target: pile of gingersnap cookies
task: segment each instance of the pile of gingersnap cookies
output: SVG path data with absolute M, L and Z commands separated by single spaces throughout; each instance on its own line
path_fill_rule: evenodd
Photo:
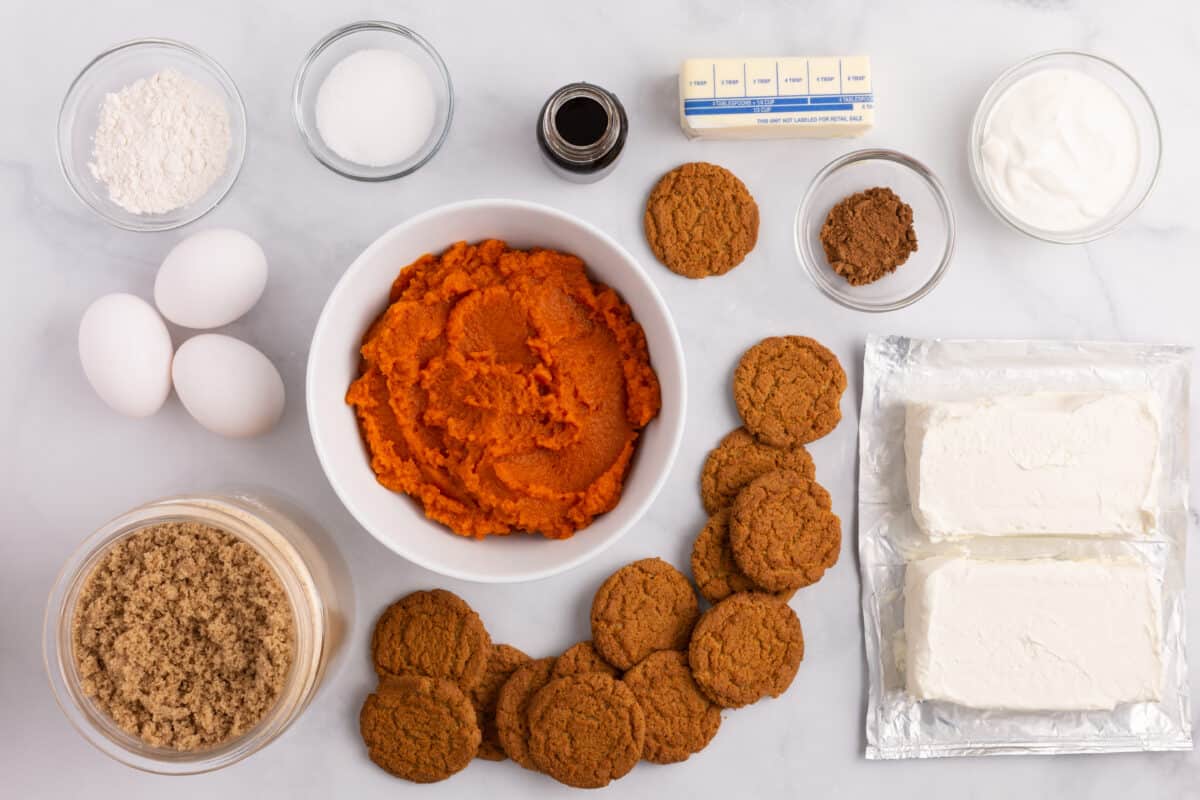
M 734 395 L 745 425 L 727 436 L 710 455 L 703 471 L 702 497 L 711 518 L 696 543 L 692 561 L 699 592 L 714 605 L 702 613 L 695 590 L 685 575 L 658 557 L 627 564 L 606 579 L 596 593 L 590 611 L 591 640 L 577 643 L 558 657 L 534 659 L 509 644 L 494 644 L 478 614 L 456 595 L 443 590 L 413 592 L 387 608 L 376 623 L 370 650 L 380 682 L 361 707 L 359 726 L 371 760 L 392 774 L 416 782 L 437 782 L 463 769 L 475 758 L 512 761 L 576 788 L 599 788 L 625 775 L 641 760 L 662 764 L 679 763 L 708 745 L 721 725 L 721 711 L 782 694 L 792 683 L 805 652 L 801 622 L 785 600 L 797 589 L 815 582 L 837 561 L 841 531 L 827 492 L 815 483 L 813 463 L 802 445 L 828 433 L 840 419 L 839 402 L 847 380 L 835 356 L 815 341 L 798 336 L 765 339 L 745 354 L 735 374 Z
M 730 432 L 708 456 L 701 475 L 701 496 L 709 520 L 695 542 L 691 559 L 694 578 L 703 597 L 716 604 L 733 593 L 750 591 L 771 592 L 786 601 L 798 589 L 815 583 L 838 560 L 842 531 L 828 492 L 815 480 L 815 465 L 804 445 L 830 433 L 841 420 L 840 401 L 848 380 L 836 356 L 817 341 L 802 336 L 769 337 L 745 352 L 734 374 L 734 400 L 745 425 Z

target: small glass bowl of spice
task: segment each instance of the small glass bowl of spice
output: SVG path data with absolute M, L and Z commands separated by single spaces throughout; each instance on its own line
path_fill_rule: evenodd
M 46 611 L 43 640 L 45 663 L 55 698 L 74 727 L 94 746 L 122 763 L 156 774 L 190 774 L 220 769 L 249 756 L 275 739 L 300 715 L 315 694 L 344 629 L 343 605 L 323 549 L 294 521 L 256 499 L 244 496 L 187 496 L 151 502 L 114 519 L 85 540 L 67 562 L 53 588 Z
M 69 187 L 84 204 L 110 223 L 126 230 L 153 232 L 176 228 L 194 221 L 216 207 L 235 184 L 246 152 L 247 127 L 244 103 L 230 75 L 213 59 L 187 44 L 166 39 L 148 38 L 123 43 L 103 52 L 86 65 L 68 89 L 59 113 L 57 139 L 59 162 Z
M 955 221 L 945 189 L 929 168 L 913 158 L 894 150 L 872 149 L 852 152 L 831 162 L 814 177 L 797 211 L 794 234 L 797 256 L 813 283 L 825 294 L 846 307 L 868 312 L 885 312 L 907 307 L 929 293 L 943 277 L 954 255 Z
M 411 174 L 425 164 L 438 152 L 447 137 L 453 116 L 454 96 L 449 72 L 440 55 L 428 41 L 405 26 L 383 21 L 364 21 L 341 27 L 321 39 L 304 58 L 293 87 L 293 112 L 301 135 L 315 159 L 338 174 L 362 181 L 385 181 Z

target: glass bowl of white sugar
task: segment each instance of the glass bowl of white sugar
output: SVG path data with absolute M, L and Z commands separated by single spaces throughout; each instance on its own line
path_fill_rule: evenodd
M 385 181 L 408 175 L 423 166 L 439 151 L 447 136 L 453 115 L 454 97 L 449 71 L 435 48 L 417 33 L 401 25 L 382 21 L 364 21 L 341 27 L 321 39 L 305 57 L 294 81 L 293 110 L 300 134 L 318 162 L 340 175 L 361 181 Z
M 986 206 L 1004 222 L 1024 234 L 1050 243 L 1081 244 L 1106 236 L 1142 206 L 1157 181 L 1162 147 L 1159 119 L 1145 90 L 1130 74 L 1111 61 L 1092 54 L 1063 50 L 1041 53 L 1016 64 L 995 80 L 980 102 L 969 133 L 968 159 L 974 184 Z
M 147 38 L 122 43 L 103 52 L 86 65 L 70 86 L 59 113 L 58 151 L 61 168 L 71 189 L 85 205 L 114 226 L 135 231 L 160 231 L 176 228 L 198 219 L 218 205 L 236 182 L 246 151 L 247 127 L 244 103 L 230 75 L 213 59 L 187 44 L 167 39 Z

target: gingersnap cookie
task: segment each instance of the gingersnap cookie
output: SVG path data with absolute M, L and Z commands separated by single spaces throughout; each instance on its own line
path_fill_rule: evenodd
M 567 785 L 578 788 L 600 788 L 628 773 L 642 757 L 645 737 L 645 721 L 643 711 L 630 688 L 620 681 L 602 673 L 583 673 L 551 681 L 533 697 L 528 710 L 529 752 L 539 770 Z
M 527 711 L 531 698 L 550 681 L 556 658 L 543 658 L 521 664 L 512 674 L 502 687 L 497 698 L 495 717 L 499 741 L 503 749 L 511 759 L 526 769 L 537 770 L 529 752 L 529 728 L 527 722 Z
M 603 673 L 616 678 L 620 678 L 620 671 L 602 658 L 591 641 L 582 641 L 568 648 L 557 660 L 552 673 L 553 678 L 565 677 L 576 674 L 595 672 Z
M 696 683 L 710 700 L 722 707 L 733 708 L 748 705 L 768 696 L 777 697 L 786 690 L 794 678 L 804 654 L 804 639 L 799 619 L 788 605 L 764 593 L 739 593 L 731 596 L 707 611 L 696 625 L 688 650 L 689 664 Z
M 733 509 L 726 507 L 712 516 L 694 542 L 691 559 L 693 576 L 700 593 L 705 599 L 714 604 L 737 592 L 758 591 L 768 591 L 745 575 L 736 563 L 729 542 L 729 521 Z M 786 590 L 775 594 L 786 603 L 794 594 L 796 590 Z
M 644 229 L 647 241 L 658 260 L 678 274 L 693 279 L 724 274 L 742 262 L 756 244 L 759 221 L 758 207 L 742 181 L 726 169 L 709 163 L 694 162 L 684 164 L 664 175 L 650 193 L 644 217 Z
M 830 496 L 823 487 L 797 472 L 777 471 L 759 477 L 739 494 L 732 509 L 729 521 L 729 542 L 736 564 L 750 580 L 770 591 L 797 589 L 815 583 L 838 560 L 841 542 L 840 519 L 832 513 Z
M 656 650 L 683 649 L 699 614 L 696 595 L 686 577 L 671 565 L 658 558 L 649 558 L 631 563 L 613 573 L 601 586 L 594 598 L 590 616 L 593 642 L 598 652 L 606 661 L 622 670 L 627 670 Z
M 847 377 L 837 357 L 829 350 L 811 338 L 799 336 L 769 337 L 745 352 L 735 371 L 733 389 L 736 406 L 748 430 L 765 444 L 777 447 L 793 447 L 813 441 L 832 431 L 841 419 L 840 401 L 847 384 Z
M 790 469 L 800 472 L 810 478 L 815 477 L 815 467 L 811 456 L 802 446 L 779 448 L 760 442 L 744 427 L 740 427 L 725 436 L 707 456 L 701 475 L 701 495 L 705 510 L 710 516 L 731 505 L 740 490 L 754 479 L 767 472 L 778 469 Z
M 385 609 L 375 626 L 371 647 L 376 672 L 381 675 L 420 675 L 453 681 L 465 692 L 470 692 L 484 675 L 492 649 L 490 638 L 480 618 L 465 601 L 447 590 L 436 589 L 411 593 Z
M 473 759 L 481 743 L 475 710 L 467 696 L 452 682 L 411 675 L 401 677 L 391 676 L 382 682 L 378 690 L 367 697 L 360 711 L 360 732 L 372 761 L 391 774 L 418 783 L 428 783 L 442 780 L 461 770 Z
M 470 698 L 476 711 L 482 738 L 478 753 L 479 758 L 495 761 L 504 760 L 507 756 L 499 740 L 499 733 L 495 715 L 500 690 L 518 667 L 532 660 L 527 654 L 512 646 L 505 644 L 499 644 L 493 646 L 483 678 L 471 691 Z
M 646 730 L 643 758 L 653 763 L 666 764 L 680 762 L 707 746 L 715 735 L 721 723 L 720 709 L 701 691 L 693 678 L 686 653 L 678 651 L 659 651 L 649 656 L 626 673 L 623 681 L 632 691 L 644 713 Z

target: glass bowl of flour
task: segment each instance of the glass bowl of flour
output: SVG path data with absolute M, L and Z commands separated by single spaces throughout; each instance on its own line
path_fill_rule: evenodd
M 416 32 L 392 22 L 364 21 L 338 28 L 317 42 L 301 64 L 293 88 L 293 111 L 300 134 L 314 157 L 324 166 L 345 177 L 365 181 L 385 181 L 409 175 L 428 162 L 439 150 L 447 137 L 453 116 L 454 96 L 448 68 L 434 47 Z
M 58 150 L 61 167 L 71 189 L 83 203 L 116 227 L 137 231 L 162 231 L 188 224 L 214 208 L 233 187 L 244 159 L 247 135 L 246 114 L 241 96 L 227 72 L 210 57 L 188 45 L 172 40 L 149 38 L 119 44 L 94 58 L 71 84 L 61 107 L 58 126 Z

